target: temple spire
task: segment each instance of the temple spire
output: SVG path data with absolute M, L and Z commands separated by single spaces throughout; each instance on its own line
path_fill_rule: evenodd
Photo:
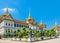
M 28 18 L 31 18 L 30 8 L 29 10 L 29 14 Z
M 10 13 L 9 12 L 7 7 L 6 10 L 6 14 Z
M 40 24 L 43 24 L 41 19 Z
M 57 22 L 55 20 L 55 26 L 57 26 Z

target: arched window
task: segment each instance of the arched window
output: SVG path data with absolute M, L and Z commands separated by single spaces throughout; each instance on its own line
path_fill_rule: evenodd
M 6 25 L 7 27 L 7 22 Z
M 10 24 L 9 25 L 10 27 Z
M 26 26 L 26 28 L 29 28 L 29 26 Z
M 16 24 L 14 24 L 14 27 L 16 27 Z
M 21 27 L 21 25 L 18 26 Z
M 17 26 L 18 28 L 18 23 Z

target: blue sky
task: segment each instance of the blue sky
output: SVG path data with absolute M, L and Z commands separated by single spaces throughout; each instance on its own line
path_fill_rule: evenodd
M 25 20 L 28 16 L 29 10 L 30 7 L 31 16 L 35 19 L 35 21 L 39 24 L 42 19 L 42 21 L 45 25 L 46 23 L 46 25 L 48 29 L 53 27 L 55 22 L 56 21 L 60 27 L 60 1 L 58 0 L 0 0 L 0 15 L 1 14 L 5 12 L 1 11 L 1 9 L 8 7 L 9 8 L 15 9 L 15 11 L 11 12 L 10 12 L 13 17 L 18 20 L 25 21 Z

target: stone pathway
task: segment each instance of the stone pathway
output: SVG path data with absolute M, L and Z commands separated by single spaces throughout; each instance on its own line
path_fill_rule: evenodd
M 60 38 L 55 38 L 57 39 L 53 39 L 41 41 L 31 42 L 34 43 L 60 43 Z M 30 43 L 28 42 L 24 42 L 16 41 L 6 40 L 0 39 L 0 43 Z

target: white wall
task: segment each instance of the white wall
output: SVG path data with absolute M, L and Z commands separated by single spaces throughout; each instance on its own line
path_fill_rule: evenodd
M 3 35 L 5 31 L 4 28 L 1 28 L 0 31 L 0 35 Z
M 0 34 L 4 34 L 5 30 L 5 29 L 9 29 L 13 30 L 14 28 L 14 22 L 12 21 L 7 20 L 3 20 L 0 24 Z M 7 22 L 7 26 L 6 24 Z M 10 27 L 9 25 L 10 23 Z M 12 23 L 12 27 L 11 25 Z
M 1 27 L 4 26 L 9 27 L 14 27 L 14 22 L 12 21 L 7 20 L 3 20 L 0 25 Z M 12 23 L 13 26 L 11 26 Z M 7 26 L 6 24 L 7 22 Z M 9 25 L 10 23 L 10 26 Z

